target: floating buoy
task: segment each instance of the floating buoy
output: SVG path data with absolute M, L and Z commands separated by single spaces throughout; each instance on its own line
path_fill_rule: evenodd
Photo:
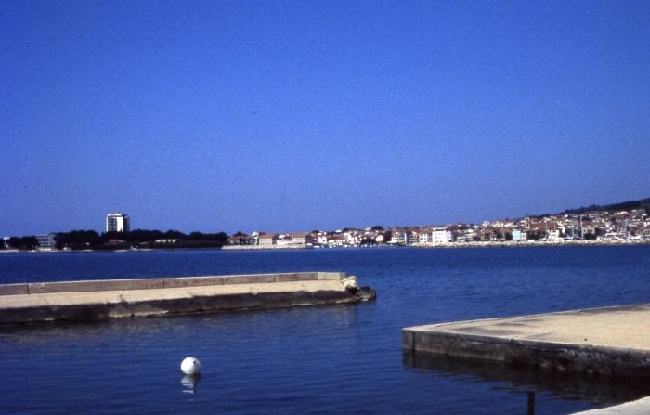
M 201 370 L 201 364 L 199 360 L 194 357 L 186 357 L 182 362 L 180 366 L 181 371 L 187 375 L 192 375 L 199 374 Z

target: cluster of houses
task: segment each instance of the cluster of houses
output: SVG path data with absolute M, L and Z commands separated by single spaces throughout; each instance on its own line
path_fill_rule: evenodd
M 456 243 L 517 241 L 548 241 L 587 240 L 612 241 L 650 241 L 650 218 L 644 209 L 625 211 L 597 211 L 578 214 L 560 214 L 537 216 L 529 216 L 514 220 L 502 220 L 477 224 L 456 224 L 444 226 L 392 227 L 388 228 L 376 227 L 362 229 L 350 228 L 333 231 L 319 231 L 292 233 L 268 233 L 257 231 L 250 235 L 239 233 L 229 238 L 229 245 L 234 246 L 256 246 L 261 248 L 322 247 L 337 247 L 375 245 L 432 245 Z

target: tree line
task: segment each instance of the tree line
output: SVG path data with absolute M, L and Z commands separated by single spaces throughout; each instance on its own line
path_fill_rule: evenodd
M 574 214 L 579 214 L 596 211 L 626 211 L 638 209 L 643 209 L 646 214 L 650 214 L 650 198 L 640 200 L 636 201 L 627 201 L 616 203 L 604 205 L 599 205 L 593 204 L 587 207 L 582 207 L 575 209 L 569 209 L 565 210 L 565 213 Z
M 28 236 L 18 237 L 14 236 L 9 238 L 5 240 L 0 240 L 0 249 L 11 249 L 32 250 L 39 245 L 37 238 L 34 236 Z
M 152 249 L 199 248 L 220 248 L 228 242 L 228 236 L 225 232 L 205 233 L 195 231 L 188 234 L 175 230 L 169 230 L 165 232 L 158 230 L 137 229 L 126 232 L 111 231 L 100 234 L 94 230 L 81 230 L 56 233 L 54 237 L 56 250 L 69 250 L 73 251 L 92 250 Z M 39 246 L 36 236 L 26 236 L 24 237 L 11 237 L 1 242 L 5 245 L 0 248 L 5 249 L 34 250 Z

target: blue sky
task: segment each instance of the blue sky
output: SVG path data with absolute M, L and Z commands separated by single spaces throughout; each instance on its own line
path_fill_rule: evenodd
M 0 201 L 0 235 L 27 235 L 75 229 L 102 229 L 105 214 L 118 211 L 130 214 L 133 228 L 210 232 L 331 230 L 348 226 L 413 226 L 489 220 L 560 211 L 594 203 L 608 203 L 650 197 L 650 3 L 643 1 L 149 1 L 24 1 L 5 1 L 0 7 Z

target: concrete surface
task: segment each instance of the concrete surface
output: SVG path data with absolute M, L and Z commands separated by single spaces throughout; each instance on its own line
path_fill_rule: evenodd
M 512 367 L 529 366 L 561 372 L 582 372 L 589 375 L 599 375 L 632 378 L 650 378 L 650 305 L 634 305 L 572 311 L 522 317 L 478 320 L 418 326 L 402 329 L 403 348 L 415 352 L 427 352 L 441 355 L 497 361 Z
M 638 400 L 607 408 L 586 410 L 574 413 L 573 415 L 645 415 L 650 414 L 650 397 L 646 397 Z
M 648 382 L 650 378 L 650 304 L 589 309 L 520 317 L 476 320 L 417 326 L 404 328 L 402 333 L 403 347 L 406 356 L 415 360 L 420 355 L 441 356 L 490 362 L 512 368 L 535 367 L 549 372 L 568 373 L 578 373 L 595 378 L 624 382 Z M 650 414 L 650 396 L 630 402 L 606 408 L 587 410 L 575 413 L 581 415 L 631 415 Z
M 272 274 L 237 276 L 118 280 L 71 281 L 29 284 L 13 284 L 0 286 L 0 323 L 17 323 L 59 320 L 82 320 L 204 312 L 225 310 L 327 304 L 355 303 L 374 298 L 374 294 L 367 290 L 349 289 L 356 286 L 356 278 L 345 278 L 345 273 L 314 273 Z

